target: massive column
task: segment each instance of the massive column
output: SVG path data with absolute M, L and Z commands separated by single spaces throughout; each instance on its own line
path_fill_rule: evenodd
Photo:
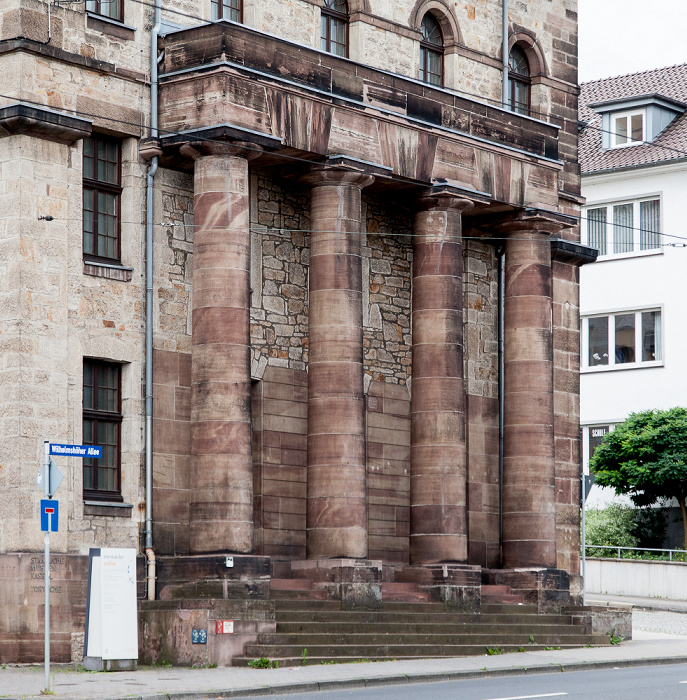
M 192 338 L 190 548 L 192 554 L 219 552 L 250 553 L 253 548 L 253 496 L 252 492 L 249 325 L 250 311 L 249 275 L 250 253 L 248 160 L 260 153 L 252 146 L 246 151 L 241 143 L 229 144 L 198 142 L 183 147 L 181 152 L 194 158 L 194 217 Z
M 303 180 L 311 186 L 311 223 L 309 315 L 307 527 L 307 558 L 312 559 L 341 557 L 364 558 L 367 554 L 367 519 L 365 484 L 366 462 L 364 424 L 361 233 L 361 190 L 373 181 L 372 177 L 356 171 L 323 168 L 309 173 Z
M 504 568 L 519 567 L 556 567 L 553 398 L 552 274 L 551 269 L 550 234 L 562 228 L 556 217 L 526 212 L 495 228 L 500 233 L 505 234 L 504 392 L 503 523 L 502 558 Z
M 412 299 L 412 364 L 410 519 L 410 562 L 417 565 L 445 562 L 465 562 L 467 558 L 465 403 L 463 366 L 462 213 L 473 206 L 472 202 L 444 191 L 421 198 L 414 224 Z

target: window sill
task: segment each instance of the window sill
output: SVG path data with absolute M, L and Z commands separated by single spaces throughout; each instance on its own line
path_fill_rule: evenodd
M 605 366 L 583 367 L 580 371 L 581 374 L 591 374 L 608 372 L 655 368 L 664 367 L 664 361 L 655 361 L 653 362 L 631 363 L 618 364 L 610 366 Z
M 663 255 L 663 248 L 656 248 L 647 250 L 634 252 L 614 254 L 600 255 L 597 258 L 596 263 L 603 262 L 622 260 L 645 257 L 650 256 Z
M 131 281 L 133 274 L 133 268 L 126 267 L 116 264 L 110 264 L 85 260 L 83 262 L 83 274 L 109 279 L 127 282 Z
M 130 518 L 132 513 L 133 505 L 129 504 L 105 501 L 84 501 L 84 515 Z
M 104 32 L 119 37 L 117 38 L 132 40 L 135 38 L 135 28 L 124 24 L 121 22 L 108 17 L 87 11 L 87 28 Z

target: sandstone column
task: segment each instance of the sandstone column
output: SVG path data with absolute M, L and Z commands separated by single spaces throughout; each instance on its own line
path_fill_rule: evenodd
M 467 557 L 466 482 L 466 461 L 463 364 L 462 213 L 473 206 L 472 202 L 448 193 L 439 193 L 421 198 L 414 225 L 412 298 L 413 302 L 412 321 L 413 342 L 412 351 L 410 524 L 410 562 L 417 565 L 445 562 L 465 562 Z
M 505 244 L 504 385 L 503 545 L 503 567 L 556 567 L 553 400 L 552 274 L 551 269 L 550 234 L 563 227 L 553 218 L 525 213 L 511 221 L 498 225 L 495 230 L 507 236 Z
M 249 327 L 250 305 L 249 283 L 250 253 L 248 160 L 260 153 L 253 148 L 244 151 L 241 143 L 231 144 L 200 142 L 183 147 L 182 152 L 194 158 L 194 214 L 192 340 L 190 553 L 233 552 L 250 553 L 253 548 L 253 499 L 252 490 Z
M 365 484 L 366 462 L 364 425 L 362 303 L 361 214 L 361 189 L 372 182 L 373 178 L 358 171 L 327 169 L 319 169 L 305 176 L 304 181 L 312 186 L 311 203 L 310 283 L 309 302 L 308 439 L 307 536 L 307 555 L 309 559 L 341 557 L 364 558 L 367 554 L 367 519 Z

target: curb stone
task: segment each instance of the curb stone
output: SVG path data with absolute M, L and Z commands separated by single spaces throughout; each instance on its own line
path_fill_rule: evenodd
M 664 657 L 654 658 L 608 661 L 575 662 L 566 664 L 550 663 L 546 665 L 529 667 L 516 667 L 488 670 L 405 674 L 345 680 L 320 681 L 226 690 L 214 690 L 191 692 L 183 691 L 150 695 L 102 697 L 98 700 L 179 700 L 227 700 L 233 698 L 260 697 L 332 690 L 380 687 L 383 686 L 461 680 L 470 680 L 482 678 L 547 674 L 588 670 L 597 670 L 644 666 L 675 665 L 687 662 L 687 657 Z M 7 696 L 6 700 L 25 700 L 25 698 Z M 63 699 L 67 700 L 67 696 L 60 695 Z

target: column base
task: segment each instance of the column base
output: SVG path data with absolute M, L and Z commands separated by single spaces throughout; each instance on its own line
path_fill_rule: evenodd
M 372 610 L 380 610 L 382 605 L 382 562 L 376 560 L 354 559 L 312 559 L 291 562 L 291 575 L 295 578 L 309 579 L 314 582 L 317 589 L 326 591 L 328 599 L 341 600 L 343 610 L 365 609 Z
M 567 606 L 579 604 L 576 588 L 576 580 L 572 582 L 572 596 L 571 592 L 571 576 L 567 571 L 553 568 L 512 568 L 510 569 L 483 569 L 482 574 L 482 583 L 492 585 L 505 585 L 509 587 L 512 593 L 523 597 L 526 604 L 536 605 L 538 613 L 560 612 Z

